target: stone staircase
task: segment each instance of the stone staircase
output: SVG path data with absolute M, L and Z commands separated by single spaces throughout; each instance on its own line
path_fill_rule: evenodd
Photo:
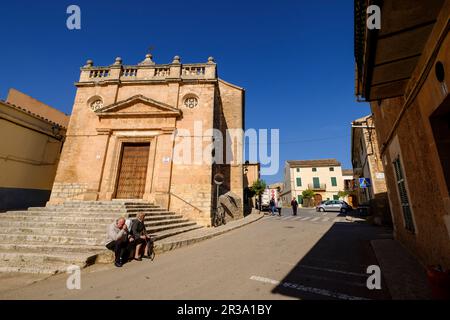
M 148 202 L 133 200 L 112 201 L 68 201 L 60 205 L 55 205 L 44 207 L 32 207 L 25 211 L 11 211 L 4 213 L 0 213 L 0 272 L 11 272 L 44 273 L 51 274 L 66 271 L 68 265 L 77 265 L 83 268 L 97 262 L 109 262 L 112 254 L 104 248 L 107 226 L 120 216 L 132 218 L 139 212 L 146 212 L 145 224 L 147 231 L 156 241 L 185 232 L 201 228 L 198 224 L 185 218 L 181 215 L 163 209 Z

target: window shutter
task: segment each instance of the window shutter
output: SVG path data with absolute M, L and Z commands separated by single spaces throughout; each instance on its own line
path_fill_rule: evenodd
M 398 189 L 404 219 L 405 223 L 405 228 L 410 231 L 414 233 L 415 231 L 410 204 L 406 188 L 404 177 L 400 160 L 400 156 L 393 162 L 394 168 Z

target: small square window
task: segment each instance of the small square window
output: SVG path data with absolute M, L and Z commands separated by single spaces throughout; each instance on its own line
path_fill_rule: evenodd
M 300 168 L 296 168 L 296 171 L 299 172 L 300 172 Z
M 317 168 L 312 168 L 312 172 L 316 172 L 317 170 Z
M 329 170 L 330 171 L 334 171 L 334 167 L 330 167 Z

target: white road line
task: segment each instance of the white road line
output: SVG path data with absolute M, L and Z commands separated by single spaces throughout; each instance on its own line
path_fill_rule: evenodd
M 326 217 L 328 218 L 323 218 L 322 221 L 325 222 L 329 220 L 331 218 Z
M 327 212 L 325 212 L 322 214 L 323 216 L 327 215 Z
M 320 217 L 317 217 L 313 219 L 310 221 L 314 222 L 320 219 Z
M 314 270 L 323 271 L 334 273 L 337 273 L 354 276 L 363 277 L 367 278 L 368 276 L 368 274 L 358 273 L 345 271 L 333 269 L 317 267 L 313 266 L 304 265 L 300 265 L 297 267 L 310 269 Z
M 273 284 L 274 285 L 280 285 L 284 287 L 287 287 L 301 291 L 321 295 L 331 297 L 343 300 L 370 300 L 370 299 L 348 295 L 343 293 L 335 292 L 323 289 L 308 287 L 298 284 L 286 282 L 282 282 L 275 280 L 263 277 L 257 276 L 250 276 L 250 280 Z
M 300 220 L 303 218 L 301 217 L 296 217 L 296 218 L 292 220 L 296 221 Z
M 282 220 L 291 220 L 295 217 L 291 216 L 288 216 L 281 219 Z
M 312 217 L 305 217 L 301 219 L 301 221 L 305 221 L 311 218 Z

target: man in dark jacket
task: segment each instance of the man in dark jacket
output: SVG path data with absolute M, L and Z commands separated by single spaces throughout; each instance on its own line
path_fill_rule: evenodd
M 137 219 L 134 220 L 131 225 L 131 235 L 134 239 L 136 247 L 135 251 L 135 255 L 134 259 L 138 261 L 142 261 L 142 257 L 151 259 L 152 249 L 152 241 L 148 235 L 144 224 L 145 214 L 141 212 L 137 214 Z M 144 255 L 144 252 L 147 252 L 147 255 Z
M 293 211 L 293 215 L 295 216 L 297 215 L 298 203 L 296 199 L 295 200 L 295 196 L 291 202 L 291 206 Z

